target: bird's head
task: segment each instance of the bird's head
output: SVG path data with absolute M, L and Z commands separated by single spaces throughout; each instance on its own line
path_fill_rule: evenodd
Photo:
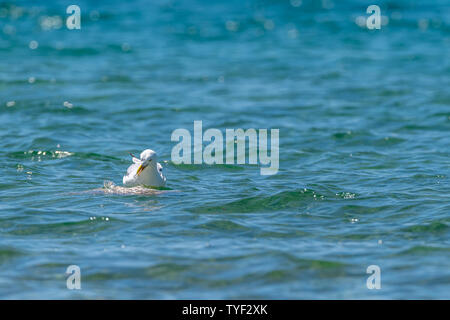
M 140 155 L 140 159 L 137 159 L 134 155 L 130 153 L 130 154 L 133 158 L 134 163 L 140 163 L 140 165 L 137 171 L 137 175 L 139 176 L 146 167 L 153 163 L 157 163 L 157 156 L 156 152 L 150 149 L 145 149 Z
M 156 161 L 157 159 L 157 153 L 154 151 L 150 149 L 145 149 L 140 155 L 140 160 L 143 162 Z

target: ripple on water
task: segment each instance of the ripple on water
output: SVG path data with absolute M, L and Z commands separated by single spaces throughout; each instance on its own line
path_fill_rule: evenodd
M 17 257 L 24 255 L 24 252 L 15 248 L 2 246 L 0 248 L 0 265 L 4 263 L 6 263 L 16 258 Z
M 140 186 L 132 187 L 124 187 L 116 185 L 113 181 L 104 181 L 104 185 L 103 188 L 99 188 L 80 192 L 72 192 L 71 194 L 77 195 L 78 194 L 93 194 L 116 195 L 133 195 L 154 196 L 164 194 L 170 192 L 179 192 L 168 188 L 153 188 Z
M 82 220 L 76 221 L 52 223 L 46 223 L 44 222 L 32 224 L 23 224 L 7 232 L 7 234 L 18 236 L 32 236 L 39 235 L 43 237 L 61 237 L 94 234 L 109 229 L 117 227 L 121 221 L 115 218 L 114 219 L 107 217 L 101 217 L 103 218 L 95 219 L 87 218 Z
M 41 150 L 28 150 L 30 151 L 16 152 L 12 152 L 7 154 L 8 157 L 15 159 L 24 159 L 33 161 L 38 160 L 36 161 L 47 160 L 56 159 L 60 159 L 72 156 L 75 154 L 72 152 L 60 150 L 53 150 L 55 151 L 47 150 L 49 151 Z
M 191 212 L 196 213 L 216 213 L 220 214 L 227 213 L 243 213 L 272 212 L 287 209 L 302 208 L 312 201 L 316 201 L 323 200 L 325 197 L 312 190 L 306 189 L 299 189 L 295 191 L 283 191 L 271 196 L 257 196 L 245 198 L 233 201 L 219 206 L 213 205 L 212 206 L 204 205 L 190 209 Z
M 450 253 L 450 248 L 445 247 L 441 247 L 431 246 L 419 245 L 421 246 L 414 246 L 410 248 L 397 253 L 397 255 L 406 255 L 404 256 L 413 255 L 425 255 L 442 254 L 446 254 Z
M 406 227 L 401 229 L 404 232 L 414 234 L 418 236 L 423 233 L 427 234 L 431 234 L 438 235 L 447 233 L 450 229 L 449 225 L 446 223 L 438 221 L 434 221 L 428 224 L 419 224 Z

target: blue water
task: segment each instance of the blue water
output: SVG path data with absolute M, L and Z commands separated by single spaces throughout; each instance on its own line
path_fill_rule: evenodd
M 450 160 L 450 6 L 447 0 L 425 1 L 248 0 L 208 1 L 75 1 L 81 8 L 81 30 L 68 30 L 65 26 L 67 1 L 0 1 L 0 299 L 61 298 L 130 299 L 202 298 L 375 299 L 450 298 Z M 179 127 L 193 131 L 193 120 L 202 120 L 204 128 L 280 129 L 280 169 L 277 175 L 261 176 L 259 165 L 175 165 L 171 160 L 171 132 Z M 128 152 L 138 153 L 148 147 L 157 151 L 168 180 L 167 190 L 153 195 L 109 193 L 103 182 L 110 181 L 119 186 L 131 160 Z M 369 4 L 379 4 L 383 18 L 381 30 L 369 30 L 360 25 Z M 67 290 L 65 271 L 70 264 L 81 268 L 81 290 Z M 366 268 L 372 264 L 381 268 L 381 289 L 368 290 Z

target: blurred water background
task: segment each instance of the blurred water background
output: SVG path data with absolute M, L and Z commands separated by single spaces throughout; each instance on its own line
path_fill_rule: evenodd
M 0 298 L 113 298 L 117 299 L 216 298 L 340 298 L 449 298 L 450 278 L 449 154 L 450 138 L 450 6 L 447 0 L 422 1 L 252 0 L 204 1 L 195 0 L 115 1 L 78 1 L 71 3 L 64 1 L 0 1 Z M 171 162 L 171 132 L 179 127 L 193 131 L 193 120 L 202 120 L 204 128 L 280 128 L 280 171 L 274 176 L 261 176 L 257 165 L 176 165 Z M 121 195 L 83 192 L 103 187 L 104 180 L 119 184 L 130 162 L 129 152 L 138 153 L 147 147 L 158 151 L 171 191 L 158 195 Z M 379 4 L 383 18 L 380 31 L 365 28 L 366 7 Z M 65 270 L 69 264 L 80 265 L 82 290 L 67 290 Z M 67 5 L 76 4 L 81 7 L 81 30 L 68 30 L 65 25 Z M 381 290 L 366 289 L 366 269 L 370 265 L 381 266 Z

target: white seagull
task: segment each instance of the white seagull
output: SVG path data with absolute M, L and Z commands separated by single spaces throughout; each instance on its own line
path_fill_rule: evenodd
M 145 149 L 140 155 L 140 159 L 139 159 L 130 153 L 132 157 L 133 163 L 127 170 L 127 174 L 123 178 L 123 182 L 124 186 L 129 187 L 141 186 L 154 187 L 164 187 L 166 183 L 166 178 L 162 173 L 162 168 L 161 164 L 157 162 L 157 156 L 156 152 L 150 149 Z

